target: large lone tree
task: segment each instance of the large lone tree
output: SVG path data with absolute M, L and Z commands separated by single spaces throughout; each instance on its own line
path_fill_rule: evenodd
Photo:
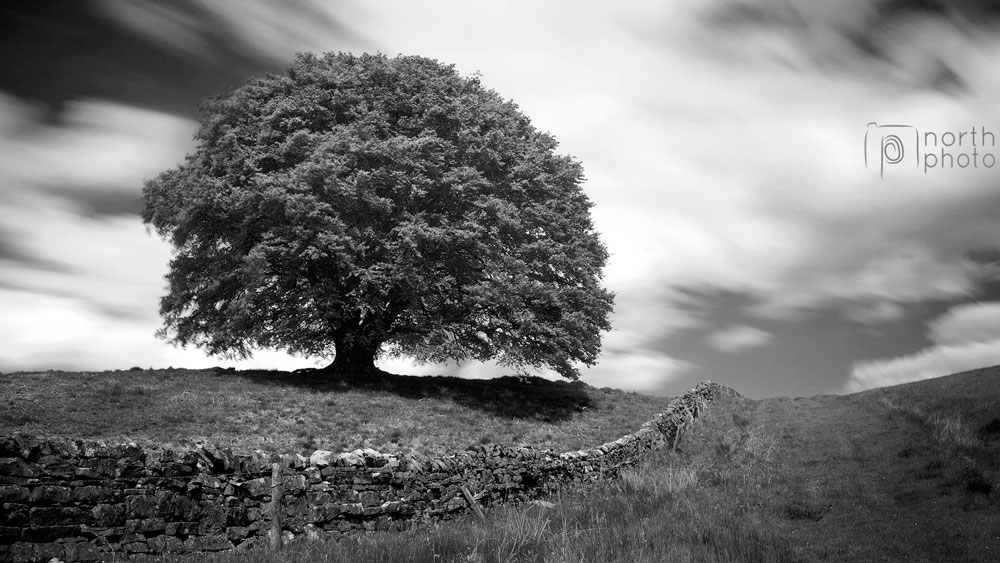
M 578 364 L 592 365 L 599 355 L 601 331 L 608 330 L 613 297 L 600 283 L 607 253 L 592 225 L 589 198 L 582 192 L 583 168 L 574 158 L 556 154 L 556 140 L 535 128 L 513 103 L 435 60 L 412 56 L 338 54 L 300 55 L 282 73 L 255 79 L 230 94 L 205 101 L 195 151 L 180 165 L 145 183 L 143 219 L 175 247 L 167 278 L 170 288 L 159 304 L 165 327 L 157 333 L 182 345 L 196 344 L 215 356 L 246 357 L 256 348 L 284 349 L 296 354 L 335 358 L 329 368 L 335 373 L 372 373 L 379 353 L 402 354 L 423 361 L 494 359 L 509 367 L 547 367 L 570 379 L 579 378 Z

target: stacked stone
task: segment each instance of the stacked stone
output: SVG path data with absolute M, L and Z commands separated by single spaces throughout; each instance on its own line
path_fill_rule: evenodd
M 450 518 L 470 510 L 463 488 L 482 506 L 533 499 L 547 495 L 567 482 L 607 478 L 642 459 L 648 451 L 673 443 L 712 399 L 731 391 L 709 381 L 671 402 L 667 409 L 634 433 L 594 448 L 561 454 L 532 448 L 489 445 L 438 459 L 417 455 L 398 456 L 365 449 L 342 453 L 318 451 L 311 455 L 238 454 L 205 446 L 193 451 L 144 450 L 134 444 L 116 445 L 66 440 L 44 440 L 22 435 L 0 438 L 0 563 L 17 563 L 58 559 L 68 562 L 122 559 L 154 559 L 160 553 L 183 553 L 242 549 L 262 544 L 270 524 L 271 466 L 276 462 L 283 468 L 282 527 L 286 534 L 316 537 L 405 528 L 414 517 Z

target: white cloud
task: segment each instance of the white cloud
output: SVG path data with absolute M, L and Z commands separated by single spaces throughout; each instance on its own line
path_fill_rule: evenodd
M 927 348 L 911 355 L 890 359 L 863 361 L 855 364 L 845 390 L 852 393 L 874 388 L 896 385 L 947 375 L 978 368 L 1000 364 L 1000 339 L 984 342 L 975 342 L 958 345 L 938 345 Z
M 1000 340 L 1000 302 L 988 302 L 984 303 L 969 303 L 953 307 L 929 324 L 929 338 L 939 345 L 959 345 L 969 343 L 980 343 Z
M 750 326 L 737 324 L 728 326 L 713 332 L 708 337 L 708 344 L 719 351 L 731 354 L 766 345 L 773 339 L 773 335 L 766 331 Z
M 885 181 L 862 165 L 866 122 L 904 122 L 928 129 L 966 128 L 973 123 L 1000 128 L 1000 114 L 994 103 L 1000 77 L 990 54 L 997 44 L 968 39 L 949 25 L 930 25 L 919 33 L 900 25 L 887 37 L 902 77 L 885 77 L 883 63 L 863 64 L 829 30 L 851 29 L 865 21 L 858 0 L 824 4 L 792 2 L 808 29 L 782 27 L 741 35 L 707 27 L 698 19 L 704 10 L 689 3 L 513 2 L 485 5 L 456 0 L 439 2 L 307 3 L 375 40 L 384 53 L 420 54 L 456 64 L 462 73 L 482 71 L 484 84 L 515 100 L 540 129 L 551 131 L 586 167 L 596 223 L 611 252 L 606 284 L 618 294 L 614 332 L 608 335 L 600 365 L 584 378 L 630 385 L 675 376 L 687 365 L 650 349 L 650 343 L 705 322 L 680 306 L 686 288 L 748 292 L 761 301 L 751 314 L 789 319 L 812 307 L 839 306 L 848 317 L 867 322 L 898 318 L 905 303 L 966 295 L 972 289 L 971 274 L 962 266 L 961 253 L 972 246 L 1000 245 L 994 217 L 998 196 L 987 171 L 957 171 L 931 175 L 888 175 Z M 74 190 L 104 185 L 134 195 L 143 178 L 174 165 L 189 146 L 193 123 L 166 115 L 113 104 L 78 102 L 64 127 L 36 125 L 33 108 L 0 101 L 0 200 L 18 205 L 18 217 L 4 216 L 2 225 L 30 253 L 69 267 L 71 273 L 25 271 L 3 274 L 11 281 L 87 301 L 88 306 L 67 314 L 78 320 L 107 308 L 129 311 L 151 324 L 168 252 L 127 221 L 82 219 L 56 201 L 31 194 L 37 186 L 59 184 Z M 278 2 L 252 8 L 210 7 L 272 59 L 283 60 L 299 49 L 319 51 L 343 48 L 344 38 L 321 34 L 314 23 L 281 11 Z M 943 57 L 970 80 L 971 93 L 958 97 L 918 87 L 923 66 L 902 60 L 908 51 Z M 129 8 L 122 17 L 140 31 L 162 21 L 167 29 L 193 34 L 199 24 L 168 14 Z M 719 340 L 730 347 L 765 338 L 744 330 L 741 337 Z M 818 66 L 816 56 L 836 51 L 835 66 Z M 813 41 L 804 57 L 798 33 Z M 202 45 L 177 45 L 198 53 Z M 59 307 L 35 303 L 50 313 Z
M 972 303 L 955 306 L 929 323 L 928 336 L 934 344 L 913 354 L 895 358 L 868 360 L 855 363 L 845 390 L 851 392 L 938 377 L 982 367 L 1000 364 L 1000 302 Z
M 36 108 L 0 94 L 0 170 L 4 170 L 0 190 L 27 189 L 38 186 L 87 190 L 111 188 L 123 192 L 137 193 L 143 179 L 179 163 L 186 152 L 193 148 L 192 137 L 196 124 L 190 120 L 155 111 L 99 101 L 78 101 L 68 103 L 63 123 L 57 126 L 40 124 L 33 120 Z
M 865 325 L 874 326 L 902 319 L 905 317 L 905 311 L 903 307 L 896 303 L 891 301 L 877 301 L 847 308 L 844 312 L 845 317 L 861 324 Z

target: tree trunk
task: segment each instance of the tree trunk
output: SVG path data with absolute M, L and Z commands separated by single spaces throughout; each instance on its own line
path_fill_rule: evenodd
M 362 347 L 354 346 L 342 342 L 335 344 L 336 348 L 336 353 L 333 362 L 324 369 L 334 375 L 373 375 L 379 372 L 374 363 L 376 351 Z

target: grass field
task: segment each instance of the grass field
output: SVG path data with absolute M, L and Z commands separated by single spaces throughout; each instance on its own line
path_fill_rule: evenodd
M 316 373 L 204 370 L 135 370 L 88 373 L 50 372 L 0 374 L 0 434 L 22 433 L 92 439 L 182 448 L 206 441 L 246 452 L 257 448 L 280 453 L 310 453 L 318 448 L 337 452 L 369 447 L 388 453 L 450 454 L 478 444 L 493 443 L 529 445 L 566 451 L 595 446 L 633 431 L 665 407 L 669 400 L 609 389 L 597 389 L 578 383 L 509 377 L 485 382 L 448 377 L 407 377 L 388 375 L 363 379 L 337 378 Z
M 757 562 L 994 562 L 1000 560 L 1000 507 L 997 411 L 989 409 L 998 398 L 1000 369 L 992 368 L 936 380 L 853 395 L 754 401 L 734 397 L 714 404 L 676 451 L 660 451 L 640 467 L 627 471 L 618 482 L 565 491 L 549 507 L 511 506 L 491 510 L 484 521 L 471 519 L 422 526 L 401 534 L 375 534 L 333 543 L 295 542 L 282 553 L 226 554 L 207 559 L 217 563 L 281 561 L 434 562 Z
M 278 554 L 263 551 L 205 556 L 212 563 L 314 561 L 467 563 L 560 562 L 862 562 L 997 562 L 1000 555 L 1000 366 L 907 385 L 851 395 L 753 400 L 729 397 L 713 403 L 675 451 L 661 450 L 614 482 L 564 490 L 547 505 L 500 506 L 487 512 L 486 518 L 424 523 L 400 534 L 377 533 L 335 542 L 295 541 Z M 369 390 L 350 383 L 341 392 L 330 382 L 267 382 L 263 375 L 217 375 L 202 372 L 200 379 L 221 378 L 244 389 L 283 389 L 298 396 L 314 392 L 322 396 L 355 393 L 354 401 L 391 396 L 417 410 L 420 403 L 442 400 L 479 414 L 525 425 L 524 436 L 538 436 L 544 428 L 571 427 L 591 417 L 613 417 L 634 403 L 659 408 L 658 400 L 566 384 L 549 386 L 534 400 L 551 405 L 538 416 L 527 416 L 539 407 L 517 406 L 518 412 L 504 414 L 501 405 L 485 406 L 502 388 L 514 394 L 519 381 L 451 383 L 449 399 L 420 399 L 420 393 L 444 392 L 433 384 L 399 380 L 371 383 Z M 121 373 L 100 375 L 102 385 L 115 385 L 110 379 L 131 377 Z M 11 381 L 28 382 L 28 374 L 2 377 L 5 390 Z M 83 375 L 47 374 L 53 384 Z M 39 402 L 32 414 L 40 419 L 51 405 Z M 145 378 L 163 379 L 163 374 L 138 374 Z

